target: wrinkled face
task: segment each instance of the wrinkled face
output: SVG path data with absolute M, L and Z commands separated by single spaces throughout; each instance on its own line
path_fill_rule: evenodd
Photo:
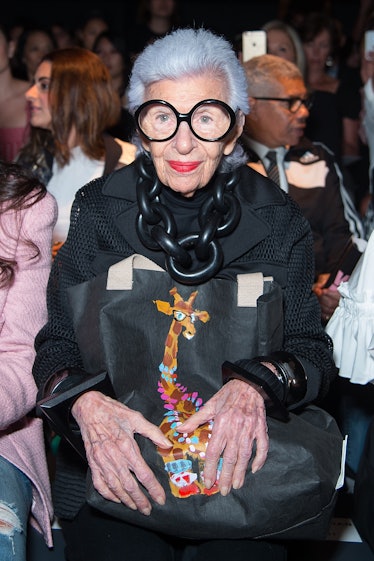
M 296 63 L 296 52 L 292 41 L 288 34 L 284 31 L 277 29 L 272 29 L 267 32 L 267 51 L 268 53 L 285 59 L 291 62 Z
M 43 61 L 38 67 L 35 73 L 34 84 L 26 91 L 26 99 L 30 102 L 31 116 L 31 124 L 34 126 L 46 129 L 51 129 L 51 116 L 49 100 L 49 92 L 52 64 L 48 61 Z
M 249 97 L 250 105 L 251 109 L 250 114 L 246 116 L 246 129 L 249 135 L 255 140 L 271 148 L 297 144 L 303 135 L 306 122 L 309 112 L 305 105 L 301 104 L 298 110 L 294 113 L 289 110 L 287 102 L 281 101 L 260 100 Z M 268 97 L 290 98 L 291 97 L 307 98 L 307 91 L 304 83 L 302 79 L 289 79 L 275 82 L 272 91 L 263 91 L 261 96 Z
M 145 149 L 150 152 L 159 178 L 162 183 L 185 196 L 190 197 L 209 182 L 218 166 L 223 155 L 229 155 L 234 148 L 237 138 L 242 133 L 244 118 L 240 112 L 237 116 L 237 124 L 228 136 L 218 141 L 210 142 L 199 140 L 192 132 L 187 122 L 181 122 L 176 134 L 170 140 L 159 142 L 150 141 L 143 137 L 142 142 Z M 223 80 L 215 76 L 205 74 L 200 76 L 182 78 L 177 81 L 163 80 L 153 83 L 147 88 L 144 101 L 157 99 L 166 101 L 175 107 L 179 113 L 188 113 L 198 102 L 208 99 L 217 99 L 228 103 L 227 89 Z

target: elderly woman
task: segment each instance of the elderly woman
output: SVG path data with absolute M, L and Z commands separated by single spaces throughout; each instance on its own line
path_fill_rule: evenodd
M 313 281 L 313 253 L 310 227 L 293 201 L 269 181 L 245 165 L 245 158 L 237 141 L 243 129 L 244 116 L 249 110 L 245 73 L 228 41 L 204 29 L 179 29 L 146 47 L 135 61 L 129 87 L 129 106 L 136 118 L 140 145 L 135 162 L 105 178 L 98 179 L 78 191 L 72 210 L 69 236 L 54 262 L 49 285 L 49 321 L 37 336 L 34 374 L 44 400 L 58 391 L 70 393 L 86 379 L 66 295 L 67 288 L 92 278 L 128 256 L 139 253 L 161 266 L 179 283 L 202 285 L 214 278 L 235 279 L 238 272 L 262 272 L 275 278 L 284 291 L 284 342 L 279 354 L 260 358 L 248 356 L 244 348 L 239 371 L 249 376 L 238 376 L 234 368 L 226 384 L 176 430 L 188 433 L 209 420 L 215 421 L 206 454 L 204 477 L 208 490 L 215 482 L 219 458 L 223 459 L 218 491 L 224 496 L 243 486 L 249 460 L 253 474 L 263 467 L 269 450 L 265 395 L 253 381 L 250 370 L 272 387 L 280 403 L 290 409 L 324 398 L 335 373 L 330 339 L 321 328 L 318 303 L 311 289 Z M 138 432 L 161 449 L 171 447 L 163 432 L 136 410 L 131 409 L 93 386 L 75 394 L 70 410 L 80 430 L 95 489 L 105 498 L 150 516 L 154 504 L 165 505 L 165 491 L 141 453 L 134 436 Z M 89 506 L 85 498 L 87 466 L 63 439 L 58 454 L 55 485 L 55 508 L 65 536 L 69 561 L 105 559 L 120 560 L 172 560 L 186 548 L 187 541 L 150 531 L 108 516 Z M 237 540 L 206 540 L 194 544 L 193 560 L 225 559 L 232 554 L 237 559 L 284 559 L 284 546 L 241 539 Z M 202 205 L 210 210 L 205 217 L 200 215 Z M 152 227 L 155 214 L 160 217 L 156 228 Z

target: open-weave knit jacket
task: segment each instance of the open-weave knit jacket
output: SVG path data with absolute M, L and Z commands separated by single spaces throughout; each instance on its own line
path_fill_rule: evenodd
M 311 289 L 314 277 L 313 242 L 309 224 L 294 201 L 269 180 L 247 166 L 241 166 L 240 179 L 234 190 L 241 207 L 241 218 L 235 230 L 229 235 L 220 238 L 224 256 L 224 262 L 218 277 L 235 279 L 238 273 L 261 271 L 265 276 L 273 276 L 284 290 L 284 344 L 282 349 L 301 357 L 306 366 L 308 382 L 307 392 L 301 404 L 317 400 L 326 395 L 331 381 L 337 375 L 333 361 L 331 341 L 321 326 L 319 304 Z M 163 252 L 146 249 L 138 237 L 136 227 L 138 208 L 136 195 L 137 173 L 136 165 L 132 164 L 104 178 L 97 179 L 80 189 L 73 205 L 69 236 L 53 263 L 48 292 L 49 321 L 39 334 L 36 341 L 37 354 L 34 366 L 34 376 L 40 388 L 53 373 L 68 367 L 82 367 L 82 361 L 74 333 L 66 288 L 78 284 L 106 271 L 109 266 L 135 253 L 142 254 L 165 268 Z M 85 501 L 85 478 L 87 466 L 67 443 L 62 442 L 59 449 L 54 494 L 55 509 L 58 516 L 72 518 Z M 197 219 L 199 206 L 169 191 L 159 197 L 174 210 L 182 204 L 184 214 L 191 212 L 191 218 L 182 222 L 193 231 L 199 230 Z M 248 358 L 243 348 L 243 358 Z

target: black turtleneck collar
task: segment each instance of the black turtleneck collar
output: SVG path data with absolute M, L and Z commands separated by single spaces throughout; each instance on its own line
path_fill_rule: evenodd
M 167 187 L 163 186 L 160 196 L 160 201 L 168 207 L 175 219 L 178 231 L 178 235 L 183 235 L 191 233 L 200 229 L 198 223 L 198 215 L 201 207 L 207 199 L 211 196 L 213 189 L 213 180 L 206 187 L 197 190 L 192 197 L 186 197 L 179 193 L 178 193 Z

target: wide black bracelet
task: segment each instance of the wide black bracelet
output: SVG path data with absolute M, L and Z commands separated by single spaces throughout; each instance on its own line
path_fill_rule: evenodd
M 80 383 L 87 379 L 88 375 L 86 372 L 81 369 L 74 367 L 70 367 L 58 371 L 49 377 L 43 386 L 40 387 L 37 394 L 37 403 L 51 396 L 76 386 Z M 36 411 L 36 415 L 42 416 L 42 412 L 37 404 Z
M 289 414 L 282 400 L 284 395 L 284 389 L 283 382 L 268 368 L 256 359 L 241 360 L 234 363 L 225 360 L 222 366 L 222 378 L 224 384 L 233 379 L 239 379 L 253 386 L 262 396 L 264 400 L 266 409 L 268 415 L 283 421 L 287 421 Z
M 61 379 L 52 389 L 52 393 L 37 402 L 37 413 L 46 418 L 56 433 L 66 439 L 85 460 L 86 458 L 85 450 L 81 436 L 79 427 L 72 415 L 71 410 L 75 402 L 80 396 L 89 391 L 97 391 L 115 399 L 115 393 L 111 382 L 109 376 L 105 371 L 97 375 L 81 375 L 81 373 L 75 373 Z
M 289 407 L 296 404 L 305 397 L 307 390 L 307 375 L 303 365 L 299 359 L 294 355 L 285 351 L 279 351 L 265 357 L 255 357 L 259 360 L 270 363 L 276 368 L 279 375 L 280 375 L 285 386 L 285 395 L 283 401 L 286 407 Z

